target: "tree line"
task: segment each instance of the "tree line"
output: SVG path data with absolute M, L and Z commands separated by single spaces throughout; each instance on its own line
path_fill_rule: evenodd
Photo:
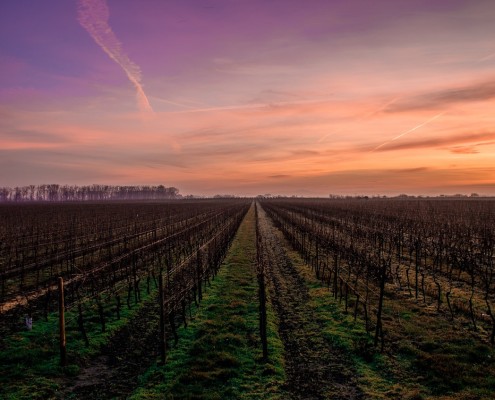
M 181 198 L 178 188 L 172 187 L 166 187 L 162 185 L 153 186 L 147 185 L 124 186 L 116 185 L 103 185 L 97 184 L 80 186 L 76 185 L 43 184 L 39 185 L 30 185 L 18 187 L 0 187 L 0 202 L 18 202 L 41 201 L 59 202 L 66 201 L 93 201 L 116 200 L 151 200 L 172 199 Z

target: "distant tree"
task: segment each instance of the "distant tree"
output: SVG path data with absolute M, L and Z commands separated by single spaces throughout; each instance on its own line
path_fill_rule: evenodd
M 147 185 L 139 186 L 116 186 L 95 184 L 83 186 L 75 186 L 52 184 L 42 184 L 37 186 L 33 185 L 12 188 L 8 187 L 0 187 L 0 202 L 13 201 L 17 202 L 26 201 L 91 201 L 114 200 L 134 200 L 143 199 L 147 200 L 168 199 L 175 199 L 183 197 L 179 193 L 178 189 L 174 187 L 165 187 L 164 185 L 152 186 Z
M 9 200 L 9 198 L 10 188 L 4 187 L 2 188 L 0 188 L 0 201 L 4 202 Z

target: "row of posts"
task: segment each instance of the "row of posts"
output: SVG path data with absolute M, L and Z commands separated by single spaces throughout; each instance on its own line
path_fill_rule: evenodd
M 64 282 L 62 277 L 58 277 L 59 305 L 59 334 L 60 356 L 60 365 L 64 367 L 67 366 L 66 332 L 65 329 L 65 313 L 64 290 Z M 163 279 L 162 273 L 160 273 L 159 278 L 159 294 L 158 292 L 160 311 L 160 360 L 162 365 L 165 364 L 166 356 L 166 341 L 165 318 L 164 294 Z

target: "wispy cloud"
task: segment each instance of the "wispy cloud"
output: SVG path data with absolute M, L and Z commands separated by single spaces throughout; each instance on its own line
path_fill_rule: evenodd
M 449 152 L 456 154 L 476 154 L 480 153 L 479 147 L 486 146 L 494 145 L 495 141 L 487 141 L 483 142 L 472 144 L 461 146 L 456 146 L 449 148 Z M 493 138 L 495 138 L 495 135 L 492 135 Z
M 131 61 L 122 49 L 122 45 L 112 30 L 108 23 L 109 17 L 109 9 L 105 0 L 79 0 L 78 7 L 78 21 L 88 32 L 95 41 L 109 57 L 117 63 L 124 71 L 131 82 L 135 87 L 139 106 L 142 111 L 149 112 L 153 111 L 148 99 L 144 91 L 141 81 L 141 72 L 139 67 Z
M 314 110 L 314 106 L 325 104 L 335 99 L 330 97 L 322 98 L 305 99 L 290 101 L 281 101 L 262 103 L 252 103 L 244 104 L 226 105 L 210 107 L 192 108 L 184 110 L 173 111 L 167 112 L 171 114 L 196 113 L 236 110 L 247 110 L 258 109 L 266 111 L 270 111 L 284 109 L 293 107 L 297 108 L 306 106 L 311 107 L 310 110 Z
M 218 72 L 243 75 L 264 75 L 262 76 L 270 75 L 291 74 L 297 70 L 293 65 L 265 64 L 242 62 L 237 62 L 230 59 L 218 58 L 213 60 L 214 64 L 216 64 Z
M 390 143 L 388 146 L 380 148 L 379 151 L 406 150 L 424 148 L 449 148 L 449 150 L 458 153 L 467 153 L 468 147 L 472 148 L 476 146 L 492 144 L 495 137 L 495 132 L 480 132 L 482 133 L 462 134 L 446 137 L 429 138 L 427 139 L 416 141 L 410 141 L 395 143 Z M 456 147 L 453 147 L 468 143 L 474 143 L 470 146 L 463 146 L 456 148 L 460 151 L 455 151 Z
M 456 154 L 476 154 L 480 152 L 478 151 L 480 150 L 476 149 L 477 145 L 472 145 L 474 146 L 456 146 L 450 149 L 450 152 Z
M 399 98 L 400 97 L 394 97 L 394 98 L 379 106 L 379 107 L 367 112 L 358 118 L 357 117 L 356 122 L 360 122 L 373 116 L 387 109 L 388 106 L 396 102 Z M 340 129 L 327 133 L 319 138 L 317 142 L 317 143 L 321 143 L 322 142 L 330 136 L 341 132 L 344 128 L 340 128 Z
M 278 174 L 276 175 L 272 175 L 268 176 L 268 178 L 277 179 L 290 178 L 291 176 L 292 175 L 282 174 Z
M 412 174 L 416 173 L 429 171 L 432 168 L 424 167 L 416 167 L 412 168 L 408 168 L 394 169 L 387 171 L 391 173 L 406 174 Z
M 448 105 L 459 103 L 482 101 L 489 100 L 495 98 L 495 79 L 489 81 L 481 82 L 468 86 L 452 88 L 421 94 L 402 101 L 398 101 L 388 106 L 385 111 L 388 112 L 399 112 L 443 108 Z
M 478 60 L 478 62 L 484 62 L 489 60 L 495 57 L 495 53 L 492 53 Z
M 38 143 L 47 145 L 54 144 L 72 143 L 71 138 L 58 133 L 52 133 L 40 131 L 19 129 L 0 131 L 0 143 L 2 143 L 2 147 L 8 143 L 14 143 L 33 144 Z

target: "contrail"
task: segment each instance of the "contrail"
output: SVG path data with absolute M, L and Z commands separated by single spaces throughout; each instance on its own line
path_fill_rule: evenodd
M 382 105 L 378 108 L 361 116 L 361 117 L 357 118 L 356 122 L 359 122 L 372 116 L 387 108 L 390 104 L 392 104 L 397 101 L 400 97 L 396 97 Z M 317 143 L 321 143 L 322 142 L 329 136 L 333 134 L 339 133 L 344 128 L 341 128 L 337 130 L 326 134 L 318 139 Z
M 122 45 L 112 30 L 108 23 L 109 17 L 109 9 L 105 0 L 79 0 L 78 5 L 78 21 L 88 32 L 95 41 L 107 54 L 112 59 L 122 68 L 131 82 L 135 86 L 139 108 L 143 111 L 152 112 L 152 108 L 141 84 L 141 73 L 140 68 L 129 59 L 122 49 Z
M 213 107 L 197 108 L 190 108 L 185 110 L 173 111 L 168 112 L 171 113 L 176 114 L 191 113 L 198 113 L 214 111 L 242 110 L 257 109 L 263 109 L 272 107 L 289 106 L 293 105 L 295 106 L 299 105 L 316 104 L 326 102 L 332 100 L 329 98 L 322 98 L 320 99 L 311 99 L 295 101 L 284 101 L 269 103 L 258 103 L 235 105 L 230 105 Z
M 389 143 L 398 139 L 422 127 L 436 119 L 442 115 L 446 112 L 442 112 L 422 123 L 402 133 L 388 141 L 385 142 L 378 146 L 374 148 L 371 152 L 373 152 L 384 146 Z

